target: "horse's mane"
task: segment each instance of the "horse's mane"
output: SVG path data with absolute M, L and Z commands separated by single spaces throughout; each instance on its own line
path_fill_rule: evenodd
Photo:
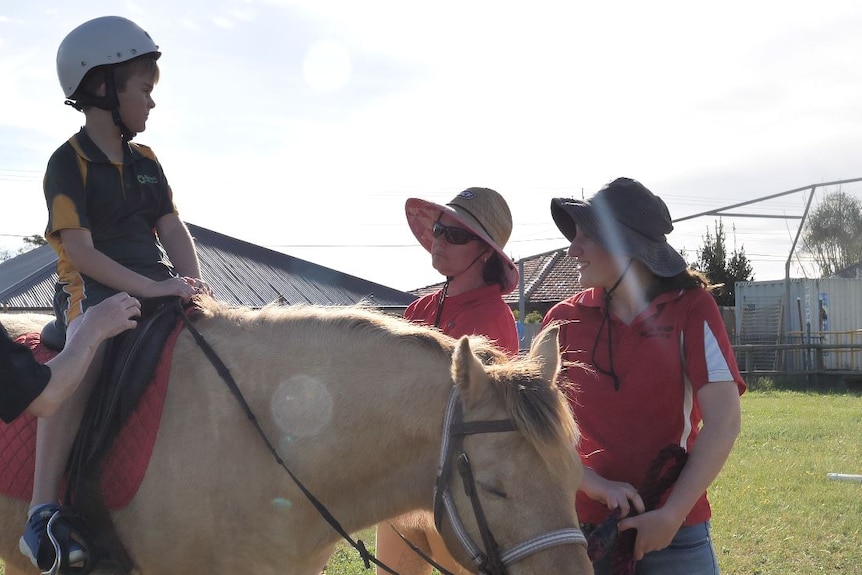
M 554 383 L 545 381 L 538 360 L 520 357 L 511 359 L 483 336 L 470 336 L 471 349 L 484 365 L 494 391 L 501 399 L 510 417 L 524 436 L 534 447 L 552 472 L 560 473 L 565 470 L 562 466 L 576 458 L 575 449 L 580 436 L 577 426 L 572 416 L 563 390 Z M 450 362 L 457 342 L 437 329 L 413 323 L 362 305 L 344 307 L 311 305 L 283 306 L 274 304 L 258 309 L 246 307 L 230 307 L 226 304 L 209 298 L 201 298 L 197 303 L 202 315 L 215 321 L 235 324 L 242 328 L 263 324 L 268 325 L 273 329 L 286 329 L 288 317 L 293 322 L 307 322 L 309 328 L 326 326 L 339 328 L 359 339 L 380 339 L 390 346 L 418 346 Z
M 540 455 L 552 473 L 570 472 L 563 467 L 577 462 L 576 446 L 580 438 L 580 432 L 570 410 L 564 391 L 553 382 L 547 382 L 537 361 L 529 358 L 520 358 L 507 363 L 490 365 L 486 370 L 502 398 L 511 417 L 519 429 Z
M 252 326 L 266 326 L 274 331 L 296 329 L 297 322 L 302 325 L 303 333 L 310 337 L 313 329 L 334 329 L 345 333 L 358 340 L 373 339 L 383 340 L 392 345 L 418 346 L 441 356 L 450 356 L 455 341 L 437 330 L 418 325 L 363 305 L 345 306 L 299 305 L 287 306 L 272 304 L 257 309 L 243 306 L 233 307 L 210 298 L 201 298 L 196 303 L 201 315 L 217 322 L 234 324 L 244 330 Z

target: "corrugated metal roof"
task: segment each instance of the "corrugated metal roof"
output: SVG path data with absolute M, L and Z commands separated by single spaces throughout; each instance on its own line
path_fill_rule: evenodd
M 55 283 L 57 279 L 56 270 L 57 255 L 49 245 L 44 245 L 0 263 L 0 305 L 4 308 L 18 309 L 26 311 L 51 309 Z
M 413 295 L 234 238 L 191 224 L 186 224 L 195 240 L 202 274 L 212 287 L 216 297 L 232 305 L 259 307 L 274 302 L 287 304 L 352 305 L 360 302 L 386 309 L 402 309 L 415 299 Z M 0 305 L 13 309 L 32 310 L 50 310 L 57 276 L 55 271 L 57 258 L 52 248 L 46 245 L 0 263 Z

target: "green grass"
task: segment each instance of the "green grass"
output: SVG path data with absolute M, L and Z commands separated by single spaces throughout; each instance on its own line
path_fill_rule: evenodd
M 827 480 L 827 472 L 862 474 L 862 397 L 843 393 L 823 394 L 783 391 L 748 392 L 742 399 L 743 429 L 727 464 L 709 493 L 714 508 L 713 535 L 723 573 L 731 575 L 813 574 L 820 573 L 862 574 L 862 484 Z
M 827 472 L 862 474 L 862 396 L 845 393 L 816 393 L 776 390 L 764 385 L 742 396 L 743 428 L 733 453 L 710 491 L 713 508 L 713 536 L 723 575 L 788 575 L 829 574 L 862 575 L 862 484 L 827 480 Z M 341 543 L 326 570 L 327 575 L 368 575 L 356 551 Z M 355 534 L 373 551 L 374 529 Z

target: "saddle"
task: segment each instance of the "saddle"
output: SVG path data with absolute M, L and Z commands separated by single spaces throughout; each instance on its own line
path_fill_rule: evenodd
M 64 502 L 90 529 L 88 552 L 90 556 L 89 564 L 94 566 L 101 561 L 111 561 L 126 572 L 133 570 L 134 563 L 122 544 L 105 505 L 100 482 L 101 464 L 128 417 L 134 409 L 150 381 L 169 335 L 175 327 L 183 309 L 179 297 L 164 297 L 142 300 L 141 316 L 135 329 L 124 332 L 108 341 L 101 373 L 91 396 L 79 429 L 67 467 L 68 477 Z

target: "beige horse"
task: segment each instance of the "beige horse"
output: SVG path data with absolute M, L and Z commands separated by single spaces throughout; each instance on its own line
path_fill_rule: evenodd
M 455 341 L 433 330 L 361 308 L 301 308 L 231 309 L 205 300 L 205 314 L 195 324 L 230 369 L 265 432 L 291 470 L 351 533 L 412 510 L 431 510 L 444 429 L 450 390 L 463 408 L 464 422 L 512 419 L 518 432 L 498 431 L 465 436 L 462 443 L 475 477 L 479 504 L 502 554 L 548 533 L 559 540 L 521 554 L 505 567 L 510 575 L 592 574 L 584 545 L 572 538 L 578 527 L 574 497 L 583 473 L 575 448 L 578 432 L 562 393 L 555 383 L 560 365 L 555 328 L 537 337 L 528 358 L 507 362 L 481 339 Z M 186 330 L 178 338 L 160 431 L 144 482 L 130 505 L 112 514 L 118 531 L 142 573 L 148 575 L 249 573 L 311 575 L 320 573 L 340 538 L 272 457 L 234 397 Z M 457 470 L 447 480 L 449 500 L 441 514 L 441 532 L 456 559 L 471 570 L 477 570 L 455 525 L 482 551 L 483 539 Z M 6 561 L 6 575 L 36 572 L 16 549 L 26 513 L 26 502 L 0 497 L 0 557 Z M 1 320 L 13 332 L 25 331 L 19 318 L 7 315 Z M 41 315 L 34 321 L 37 328 L 50 318 Z

